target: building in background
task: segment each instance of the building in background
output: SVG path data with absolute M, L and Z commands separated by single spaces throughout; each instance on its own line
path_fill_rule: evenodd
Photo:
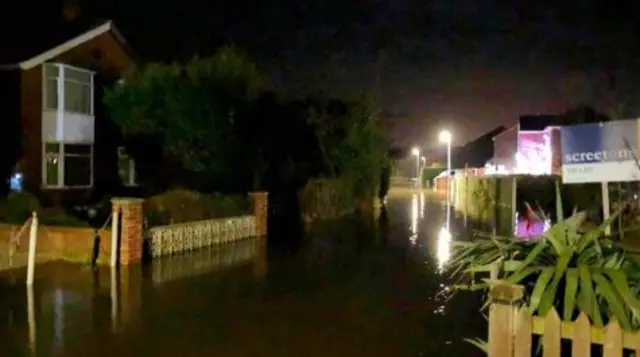
M 527 115 L 520 117 L 517 124 L 497 135 L 493 138 L 494 156 L 489 166 L 489 172 L 510 174 L 511 173 L 541 175 L 559 174 L 561 169 L 561 151 L 559 126 L 562 122 L 562 117 L 558 115 Z
M 456 149 L 454 154 L 452 156 L 452 167 L 460 169 L 467 167 L 474 168 L 481 168 L 494 157 L 495 151 L 493 140 L 494 137 L 504 132 L 507 128 L 503 126 L 499 126 L 479 136 L 475 139 Z
M 451 165 L 453 169 L 476 168 L 483 168 L 487 162 L 491 160 L 494 156 L 494 145 L 493 138 L 506 130 L 505 126 L 499 126 L 479 136 L 463 145 L 451 147 Z M 445 147 L 437 149 L 436 153 L 427 154 L 426 166 L 431 166 L 436 163 L 444 165 L 447 161 Z

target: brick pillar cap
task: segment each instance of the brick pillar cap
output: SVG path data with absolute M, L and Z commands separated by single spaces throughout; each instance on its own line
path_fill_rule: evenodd
M 258 191 L 254 192 L 250 192 L 249 195 L 252 196 L 264 196 L 262 195 L 267 196 L 268 194 L 268 192 L 264 191 Z
M 120 205 L 135 204 L 141 204 L 145 201 L 143 200 L 145 199 L 137 198 L 116 197 L 115 197 L 111 199 L 111 203 L 114 204 Z

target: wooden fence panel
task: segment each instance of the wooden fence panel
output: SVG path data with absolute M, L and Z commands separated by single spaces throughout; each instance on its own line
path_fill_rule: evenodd
M 623 331 L 617 320 L 613 320 L 605 327 L 592 325 L 587 315 L 583 311 L 575 321 L 562 321 L 555 309 L 551 309 L 547 315 L 543 317 L 532 315 L 526 307 L 518 308 L 513 305 L 523 297 L 522 287 L 503 284 L 497 284 L 492 287 L 490 295 L 493 301 L 490 307 L 489 320 L 489 336 L 488 345 L 489 357 L 531 357 L 533 335 L 540 335 L 543 353 L 543 357 L 561 357 L 562 339 L 571 341 L 571 357 L 591 357 L 591 351 L 592 345 L 601 345 L 603 350 L 603 357 L 623 357 L 623 350 L 635 352 L 636 356 L 640 357 L 640 331 L 631 332 Z
M 544 357 L 561 357 L 561 321 L 555 309 L 552 309 L 547 315 L 545 319 L 545 332 L 543 336 L 542 336 L 543 354 Z
M 490 307 L 489 328 L 489 342 L 490 346 L 489 355 L 493 357 L 513 357 L 513 352 L 512 334 L 513 330 L 512 321 L 514 315 L 510 306 L 501 304 L 495 304 Z
M 515 329 L 515 357 L 531 357 L 532 337 L 532 316 L 526 308 L 521 308 L 518 312 L 516 316 Z
M 574 334 L 572 344 L 572 357 L 590 357 L 591 353 L 591 335 L 590 337 L 591 326 L 587 315 L 583 311 L 577 319 L 574 324 Z
M 628 347 L 629 348 L 634 350 L 636 356 L 640 356 L 640 332 L 638 332 L 632 337 L 632 341 Z
M 618 322 L 615 320 L 611 320 L 605 330 L 605 342 L 603 346 L 603 357 L 622 357 L 623 345 L 623 338 L 622 340 L 623 333 Z

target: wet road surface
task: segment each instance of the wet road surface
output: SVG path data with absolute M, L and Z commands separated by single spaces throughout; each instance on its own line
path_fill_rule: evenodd
M 266 248 L 264 241 L 248 240 L 232 245 L 156 261 L 150 266 L 127 268 L 114 275 L 109 269 L 93 271 L 83 266 L 55 263 L 36 267 L 36 284 L 30 292 L 24 287 L 23 272 L 0 276 L 0 356 L 221 356 L 276 357 L 299 356 L 480 356 L 475 348 L 462 341 L 466 337 L 484 336 L 484 320 L 478 312 L 480 304 L 477 297 L 460 293 L 449 300 L 446 262 L 450 254 L 448 235 L 437 234 L 449 226 L 452 239 L 468 239 L 468 233 L 453 213 L 447 214 L 446 206 L 429 201 L 423 194 L 389 196 L 386 222 L 367 224 L 351 218 L 332 223 L 316 231 L 297 249 Z

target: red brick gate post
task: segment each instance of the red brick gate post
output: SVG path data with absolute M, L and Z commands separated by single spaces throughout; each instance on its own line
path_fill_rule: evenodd
M 119 263 L 122 265 L 128 265 L 134 263 L 140 262 L 142 258 L 143 240 L 143 199 L 135 198 L 113 198 L 111 201 L 114 208 L 114 213 L 119 208 L 121 213 L 120 220 L 120 226 Z
M 253 213 L 255 217 L 256 223 L 256 236 L 263 237 L 267 235 L 267 228 L 268 206 L 268 192 L 253 192 L 249 194 L 251 196 L 253 203 Z

